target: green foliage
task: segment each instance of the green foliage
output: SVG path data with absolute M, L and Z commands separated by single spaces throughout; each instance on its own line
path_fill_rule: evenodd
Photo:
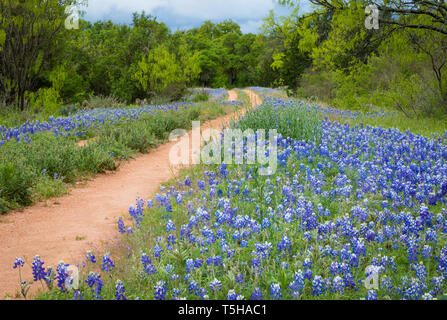
M 297 95 L 308 99 L 316 97 L 339 108 L 368 111 L 374 106 L 397 110 L 406 116 L 419 118 L 445 111 L 445 80 L 442 76 L 447 58 L 447 51 L 440 49 L 446 38 L 437 33 L 433 34 L 426 30 L 391 30 L 391 26 L 384 26 L 377 31 L 366 30 L 363 25 L 364 15 L 361 4 L 351 0 L 345 8 L 329 15 L 329 20 L 317 20 L 317 15 L 310 15 L 304 18 L 302 23 L 296 30 L 302 37 L 298 48 L 309 54 L 312 59 L 312 67 L 305 70 L 301 77 Z M 273 66 L 281 66 L 283 56 L 278 56 Z M 329 28 L 325 27 L 329 21 Z
M 51 71 L 49 75 L 49 79 L 52 83 L 52 87 L 57 91 L 63 101 L 68 101 L 76 103 L 79 103 L 87 97 L 87 95 L 85 91 L 86 87 L 84 83 L 84 79 L 73 68 L 73 66 L 60 65 Z
M 209 99 L 209 95 L 205 92 L 200 92 L 196 94 L 195 94 L 191 100 L 189 101 L 194 102 L 199 102 L 208 101 Z
M 16 104 L 22 111 L 25 107 L 25 93 L 34 89 L 35 82 L 42 77 L 42 71 L 49 67 L 54 58 L 60 51 L 64 43 L 63 24 L 66 18 L 65 7 L 76 3 L 76 0 L 59 1 L 55 0 L 32 0 L 26 1 L 18 0 L 0 1 L 0 44 L 0 85 L 2 98 L 8 104 Z
M 247 129 L 257 130 L 260 129 L 276 129 L 278 133 L 285 137 L 288 137 L 300 140 L 307 140 L 319 143 L 321 136 L 321 125 L 317 112 L 307 108 L 302 104 L 292 100 L 279 108 L 271 101 L 265 101 L 262 105 L 255 109 L 248 111 L 241 120 L 237 123 L 237 127 L 243 131 Z
M 141 59 L 138 63 L 138 68 L 134 75 L 134 79 L 138 81 L 139 85 L 145 92 L 159 94 L 166 96 L 173 96 L 175 100 L 180 96 L 187 84 L 190 83 L 198 77 L 200 70 L 197 62 L 199 57 L 198 53 L 189 54 L 184 46 L 179 47 L 178 56 L 169 51 L 167 47 L 163 46 L 159 46 L 149 52 L 148 56 Z
M 72 105 L 68 106 L 63 106 L 60 111 L 60 115 L 63 116 L 68 116 L 73 114 L 77 112 L 77 110 L 76 106 Z
M 58 115 L 62 104 L 61 98 L 58 91 L 53 88 L 41 88 L 36 92 L 29 92 L 26 97 L 29 102 L 29 106 L 32 111 L 36 112 L 41 112 L 47 115 Z
M 86 100 L 83 101 L 83 108 L 90 109 L 98 109 L 111 108 L 115 108 L 124 107 L 124 105 L 119 99 L 112 95 L 108 95 L 110 96 L 91 96 Z
M 30 173 L 23 167 L 10 164 L 5 164 L 0 167 L 0 213 L 5 213 L 9 209 L 13 209 L 19 206 L 23 206 L 30 205 L 32 200 L 32 194 L 31 189 L 33 181 Z

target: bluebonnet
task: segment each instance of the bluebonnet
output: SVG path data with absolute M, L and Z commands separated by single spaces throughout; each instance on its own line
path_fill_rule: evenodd
M 252 298 L 250 299 L 255 300 L 262 300 L 263 296 L 261 290 L 257 287 L 252 293 Z
M 123 283 L 121 280 L 117 280 L 115 284 L 115 299 L 118 300 L 126 300 L 125 293 L 125 288 Z
M 13 265 L 13 267 L 15 270 L 18 266 L 19 268 L 24 266 L 25 263 L 21 257 L 16 257 L 15 261 Z
M 340 276 L 336 276 L 333 280 L 332 285 L 332 290 L 333 292 L 342 293 L 343 295 L 344 289 L 344 281 Z
M 146 253 L 143 253 L 141 259 L 141 261 L 143 265 L 144 270 L 147 275 L 151 275 L 157 273 L 157 271 L 150 258 Z
M 74 300 L 82 300 L 84 299 L 80 291 L 79 290 L 75 290 L 74 293 L 73 301 Z
M 100 274 L 97 274 L 93 272 L 90 272 L 87 279 L 85 281 L 90 288 L 92 288 L 92 292 L 95 294 L 95 298 L 97 299 L 101 299 L 101 293 L 103 286 L 103 282 Z
M 102 261 L 101 270 L 104 271 L 112 271 L 112 270 L 115 266 L 113 262 L 110 257 L 110 253 L 107 253 L 103 256 Z
M 56 268 L 57 274 L 56 278 L 55 278 L 57 281 L 57 285 L 62 292 L 66 290 L 66 283 L 70 276 L 68 272 L 67 267 L 70 265 L 63 263 L 65 262 L 61 261 Z
M 242 300 L 243 298 L 243 296 L 239 293 L 235 293 L 237 292 L 233 289 L 230 289 L 227 294 L 227 300 Z
M 154 296 L 156 300 L 165 300 L 167 291 L 167 286 L 166 282 L 162 281 L 158 281 L 156 285 L 155 287 L 154 285 Z
M 162 254 L 163 250 L 158 244 L 156 244 L 153 249 L 154 256 L 158 258 L 162 257 L 161 256 L 161 252 Z
M 240 272 L 236 277 L 235 279 L 236 283 L 243 284 L 245 284 L 244 278 L 242 274 Z
M 325 293 L 326 289 L 326 285 L 325 282 L 321 276 L 317 275 L 316 275 L 313 280 L 312 283 L 312 295 L 317 296 L 319 296 Z
M 214 280 L 210 282 L 210 291 L 221 291 L 222 287 L 222 284 L 220 280 L 219 282 L 219 280 L 215 278 Z
M 291 242 L 289 238 L 288 237 L 284 235 L 282 238 L 282 239 L 278 244 L 278 249 L 280 252 L 283 251 L 287 251 L 289 250 L 291 246 Z
M 118 228 L 120 233 L 122 234 L 126 233 L 126 229 L 122 218 L 121 216 L 118 220 L 117 225 L 118 223 Z
M 366 297 L 366 300 L 378 300 L 377 293 L 376 294 L 375 290 L 369 290 Z
M 172 231 L 175 231 L 176 229 L 174 222 L 171 220 L 169 220 L 166 224 L 166 232 L 168 233 Z
M 92 251 L 89 250 L 87 253 L 86 257 L 88 262 L 89 260 L 92 263 L 96 263 L 96 258 Z
M 34 281 L 38 281 L 44 279 L 45 279 L 46 274 L 45 270 L 43 266 L 44 262 L 41 259 L 39 255 L 37 255 L 33 257 L 32 268 L 33 279 Z
M 194 280 L 191 280 L 189 281 L 188 290 L 190 293 L 195 293 L 193 294 L 197 295 L 199 291 L 199 286 L 198 282 Z
M 289 293 L 290 293 L 296 297 L 297 296 L 301 295 L 304 288 L 304 282 L 305 280 L 303 272 L 300 270 L 299 270 L 295 272 L 294 279 L 289 285 Z
M 280 284 L 276 283 L 272 283 L 270 287 L 270 294 L 272 299 L 275 300 L 280 300 L 282 298 L 282 294 L 281 292 L 282 290 Z
M 170 274 L 173 270 L 174 268 L 175 267 L 171 264 L 167 264 L 165 268 L 166 273 Z

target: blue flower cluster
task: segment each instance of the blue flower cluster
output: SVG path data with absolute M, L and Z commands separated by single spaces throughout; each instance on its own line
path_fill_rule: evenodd
M 9 128 L 0 125 L 0 146 L 11 140 L 19 142 L 30 143 L 32 135 L 44 132 L 51 132 L 56 136 L 82 136 L 89 130 L 97 130 L 106 125 L 116 125 L 136 121 L 144 115 L 160 112 L 176 111 L 177 110 L 187 108 L 193 105 L 189 103 L 175 103 L 175 104 L 155 106 L 150 106 L 135 108 L 118 108 L 104 109 L 84 110 L 68 117 L 50 117 L 46 122 L 34 121 L 33 122 L 27 121 L 19 126 Z
M 169 251 L 187 247 L 193 254 L 186 258 L 183 268 L 185 286 L 175 283 L 175 289 L 188 298 L 209 297 L 235 299 L 250 296 L 254 299 L 265 297 L 273 299 L 305 297 L 334 297 L 346 295 L 369 299 L 383 298 L 404 299 L 440 298 L 444 294 L 447 274 L 446 244 L 447 220 L 446 200 L 447 190 L 447 145 L 441 140 L 432 139 L 395 129 L 386 129 L 360 125 L 351 126 L 325 120 L 321 122 L 322 137 L 320 144 L 280 137 L 278 141 L 278 160 L 280 167 L 275 174 L 266 178 L 255 176 L 254 167 L 246 165 L 235 167 L 225 165 L 209 167 L 195 187 L 191 179 L 156 196 L 153 206 L 140 209 L 139 221 L 145 219 L 146 211 L 162 211 L 161 219 L 167 219 L 164 241 L 157 241 L 158 251 L 155 261 L 165 261 L 171 255 Z M 171 214 L 174 207 L 183 208 L 188 217 L 187 222 L 179 226 L 180 240 L 169 248 L 168 238 L 175 230 L 176 221 Z M 371 289 L 364 284 L 372 273 L 378 274 L 379 283 L 377 288 Z M 278 279 L 278 272 L 286 273 L 289 282 L 272 282 L 265 288 L 265 283 L 272 279 Z M 202 274 L 216 275 L 216 270 L 221 277 L 202 282 Z M 167 296 L 175 297 L 167 280 Z M 238 270 L 232 277 L 226 273 L 233 269 Z M 275 98 L 278 104 L 288 103 Z M 175 202 L 180 195 L 183 202 Z

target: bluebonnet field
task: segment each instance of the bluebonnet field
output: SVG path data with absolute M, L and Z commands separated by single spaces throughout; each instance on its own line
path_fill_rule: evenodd
M 48 299 L 349 299 L 444 299 L 447 279 L 447 212 L 446 208 L 447 182 L 447 145 L 444 138 L 429 138 L 398 130 L 362 125 L 350 125 L 328 120 L 334 110 L 318 108 L 318 112 L 324 116 L 313 129 L 314 137 L 285 136 L 287 132 L 299 134 L 295 129 L 278 126 L 278 170 L 270 176 L 258 176 L 256 165 L 203 165 L 187 172 L 182 180 L 171 183 L 151 200 L 137 199 L 137 204 L 129 209 L 129 216 L 118 220 L 118 231 L 123 234 L 124 249 L 121 257 L 114 258 L 108 253 L 102 257 L 89 252 L 84 263 L 80 265 L 81 275 L 78 289 L 68 289 L 72 282 L 65 264 L 61 263 L 55 271 L 44 268 L 41 258 L 36 256 L 32 265 L 35 281 L 46 283 L 52 290 L 41 297 Z M 297 109 L 296 115 L 315 110 L 315 106 L 278 99 L 268 99 L 239 122 L 263 123 L 264 109 L 276 110 L 276 116 L 286 109 Z M 377 286 L 365 286 L 364 281 L 377 274 Z M 23 261 L 19 257 L 14 264 L 14 268 L 23 268 Z
M 92 130 L 96 131 L 106 125 L 115 125 L 128 123 L 139 119 L 144 115 L 152 115 L 161 112 L 175 111 L 181 109 L 191 107 L 192 103 L 180 103 L 174 104 L 133 108 L 122 108 L 102 109 L 86 110 L 80 111 L 73 115 L 66 117 L 49 117 L 48 121 L 43 122 L 37 121 L 32 122 L 28 121 L 19 126 L 11 127 L 0 126 L 0 147 L 11 140 L 18 142 L 28 143 L 32 140 L 31 135 L 38 134 L 44 132 L 50 132 L 57 136 L 72 136 L 81 137 L 86 134 L 88 130 Z
M 227 98 L 228 94 L 228 92 L 226 89 L 222 88 L 214 89 L 207 88 L 205 89 L 210 98 L 210 100 L 213 101 L 223 100 Z

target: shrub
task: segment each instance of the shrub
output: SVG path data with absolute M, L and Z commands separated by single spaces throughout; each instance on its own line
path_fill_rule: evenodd
M 178 101 L 182 99 L 182 98 L 186 93 L 186 84 L 183 82 L 173 82 L 168 84 L 166 88 L 161 92 L 161 97 L 162 97 L 166 98 L 169 102 Z
M 63 106 L 60 111 L 60 115 L 64 116 L 68 116 L 73 114 L 77 112 L 77 110 L 76 106 L 72 105 L 68 106 Z
M 205 93 L 199 93 L 195 95 L 191 100 L 193 102 L 201 102 L 208 101 L 209 99 L 209 95 Z
M 32 110 L 37 113 L 41 112 L 47 115 L 58 115 L 62 105 L 60 96 L 57 90 L 53 88 L 41 88 L 36 92 L 30 92 L 27 94 L 27 98 L 29 101 L 29 105 Z
M 0 210 L 3 214 L 7 208 L 11 209 L 20 206 L 26 206 L 32 204 L 32 193 L 31 189 L 33 180 L 31 175 L 25 168 L 14 165 L 9 164 L 0 166 Z
M 98 109 L 113 108 L 117 108 L 124 107 L 124 104 L 117 98 L 111 95 L 107 96 L 103 96 L 99 95 L 101 96 L 92 96 L 83 102 L 83 107 L 87 109 Z

